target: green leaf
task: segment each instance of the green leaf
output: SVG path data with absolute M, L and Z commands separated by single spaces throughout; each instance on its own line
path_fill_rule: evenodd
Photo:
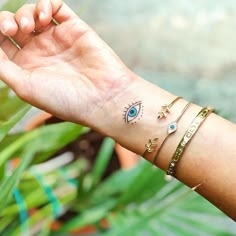
M 53 153 L 77 137 L 82 133 L 87 131 L 87 129 L 83 127 L 67 122 L 62 123 L 45 126 L 39 128 L 24 134 L 21 137 L 1 151 L 0 156 L 0 166 L 2 166 L 8 159 L 12 158 L 15 153 L 26 149 L 30 152 L 39 153 L 42 155 L 47 153 L 46 157 L 50 156 L 49 154 Z
M 7 121 L 3 122 L 0 121 L 0 143 L 3 139 L 7 134 L 22 118 L 25 114 L 29 111 L 30 107 L 29 105 L 23 105 L 20 110 L 10 116 Z M 5 111 L 6 113 L 8 112 L 6 111 Z
M 163 171 L 160 175 L 161 170 L 153 166 L 149 162 L 145 161 L 141 161 L 141 163 L 136 167 L 138 172 L 137 176 L 135 177 L 127 188 L 127 192 L 126 190 L 122 195 L 119 200 L 119 204 L 121 205 L 125 205 L 135 201 L 138 202 L 142 202 L 148 199 L 154 195 L 159 187 L 159 189 L 164 186 L 165 186 L 167 182 L 166 182 L 164 178 Z M 149 191 L 144 191 L 147 187 Z M 138 198 L 136 197 L 139 196 Z
M 12 217 L 7 217 L 1 218 L 0 230 L 0 234 L 3 235 L 2 232 L 2 230 L 3 232 L 5 228 L 6 229 L 9 224 L 14 221 L 14 216 Z
M 7 200 L 9 200 L 9 195 L 10 197 L 13 190 L 15 186 L 16 187 L 20 178 L 27 167 L 28 167 L 34 156 L 34 152 L 26 151 L 22 156 L 21 162 L 20 163 L 16 170 L 14 171 L 12 175 L 2 182 L 0 186 L 1 191 L 0 192 L 0 211 L 2 211 L 4 207 L 7 203 Z
M 122 207 L 124 208 L 120 208 L 109 217 L 110 229 L 105 235 L 173 235 L 177 236 L 188 235 L 229 235 L 236 231 L 236 224 L 211 204 L 204 199 L 199 195 L 183 185 L 180 185 L 178 181 L 174 180 L 169 183 L 164 185 L 160 188 L 156 188 L 156 192 L 152 197 L 141 202 L 138 199 L 143 197 L 137 194 L 132 203 L 131 202 L 124 201 L 129 204 Z M 147 187 L 142 190 L 144 191 L 149 191 L 148 184 Z M 159 178 L 163 178 L 163 175 L 159 175 Z M 211 222 L 211 224 L 206 224 L 206 222 Z M 227 223 L 228 227 L 224 227 Z M 193 209 L 190 208 L 194 205 Z M 149 179 L 151 183 L 153 181 Z
M 9 0 L 3 5 L 2 10 L 4 10 L 14 12 L 18 9 L 19 9 L 19 7 L 23 5 L 26 1 L 27 0 Z
M 74 229 L 79 229 L 77 228 L 85 226 L 87 225 L 94 224 L 102 219 L 106 216 L 108 211 L 112 209 L 116 203 L 116 200 L 112 199 L 106 199 L 103 204 L 97 206 L 93 208 L 89 209 L 86 210 L 76 217 L 75 217 L 69 221 L 65 224 L 63 226 L 59 231 L 59 233 L 66 232 L 70 231 Z
M 39 209 L 29 218 L 28 223 L 31 229 L 35 227 L 37 232 L 40 231 L 41 233 L 41 228 L 38 228 L 39 223 L 43 224 L 53 219 L 52 206 L 52 205 L 49 201 L 48 204 L 42 205 L 44 206 Z M 65 189 L 65 184 L 64 186 L 60 186 L 53 191 L 56 193 L 61 193 L 59 197 L 57 194 L 57 196 L 60 202 L 64 207 L 66 210 L 68 207 L 68 205 L 72 203 L 76 197 L 76 190 L 73 188 L 66 188 L 68 187 L 67 185 Z M 10 236 L 17 236 L 21 233 L 20 232 L 21 229 L 20 226 L 16 227 L 15 226 L 14 232 L 11 233 Z
M 18 188 L 21 192 L 24 197 L 24 200 L 28 208 L 29 209 L 36 208 L 41 206 L 47 204 L 49 200 L 43 188 L 32 174 L 31 172 L 26 172 L 19 183 Z M 68 182 L 68 178 L 76 178 L 80 172 L 80 171 L 84 169 L 84 164 L 79 160 L 72 163 L 62 169 L 66 169 L 67 176 L 62 176 L 62 170 L 57 168 L 51 172 L 44 174 L 44 180 L 51 185 L 56 192 L 58 188 L 64 190 L 68 189 L 65 194 L 69 194 L 68 193 L 71 188 L 75 194 L 76 192 L 75 184 L 72 186 L 71 182 Z M 0 212 L 0 227 L 2 224 L 2 219 L 8 218 L 17 214 L 19 210 L 17 205 L 15 201 L 12 201 L 4 210 Z M 59 200 L 61 196 L 64 195 L 65 191 L 63 191 L 59 194 L 57 194 Z M 37 197 L 40 196 L 40 198 Z
M 26 107 L 29 107 L 29 105 L 28 105 L 17 97 L 15 96 L 11 97 L 7 97 L 9 98 L 4 102 L 1 104 L 0 109 L 0 121 L 7 121 L 13 116 Z
M 0 103 L 3 104 L 3 102 L 4 102 L 8 99 L 9 95 L 9 88 L 3 84 L 0 80 Z
M 110 138 L 105 138 L 102 144 L 96 159 L 93 169 L 92 173 L 93 183 L 94 184 L 96 185 L 101 179 L 107 166 L 110 159 L 114 150 L 114 146 L 115 142 Z
M 118 197 L 122 194 L 124 194 L 128 189 L 132 182 L 133 184 L 133 179 L 136 178 L 139 173 L 139 169 L 137 168 L 133 168 L 129 170 L 119 170 L 117 171 L 106 179 L 95 189 L 93 193 L 88 196 L 87 197 L 89 204 L 94 205 L 99 204 L 104 201 L 104 199 L 112 197 Z

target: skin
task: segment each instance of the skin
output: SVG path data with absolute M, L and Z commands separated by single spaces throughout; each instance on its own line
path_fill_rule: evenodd
M 15 91 L 20 98 L 62 119 L 91 127 L 104 134 L 110 136 L 123 146 L 136 153 L 142 155 L 149 140 L 158 137 L 158 147 L 167 135 L 166 127 L 179 116 L 187 102 L 183 99 L 179 100 L 173 107 L 167 118 L 157 121 L 157 114 L 163 104 L 170 103 L 175 96 L 144 80 L 128 69 L 118 57 L 98 36 L 88 25 L 84 22 L 64 3 L 59 0 L 41 0 L 35 5 L 25 5 L 14 14 L 7 12 L 0 12 L 0 78 Z M 206 120 L 188 146 L 177 167 L 176 178 L 190 187 L 198 186 L 196 190 L 204 197 L 214 204 L 231 218 L 236 220 L 236 188 L 232 187 L 236 185 L 236 147 L 235 143 L 236 137 L 236 128 L 234 124 L 212 113 Z M 168 167 L 169 162 L 178 144 L 192 121 L 200 110 L 199 106 L 192 104 L 185 113 L 178 123 L 178 131 L 170 136 L 158 155 L 156 165 L 164 170 Z M 142 100 L 143 112 L 143 117 L 138 117 L 135 124 L 126 124 L 122 118 L 126 105 Z M 22 47 L 21 51 L 9 41 L 8 36 L 10 36 Z M 156 150 L 144 156 L 148 161 L 152 161 Z M 52 17 L 58 22 L 58 26 L 51 22 Z
M 97 35 L 88 25 L 81 20 L 63 3 L 57 0 L 47 1 L 39 1 L 38 5 L 25 5 L 14 14 L 7 12 L 1 12 L 0 16 L 1 28 L 0 42 L 1 48 L 1 76 L 11 78 L 7 83 L 13 88 L 22 99 L 29 101 L 39 107 L 66 120 L 69 120 L 87 125 L 90 125 L 95 122 L 91 119 L 93 114 L 101 117 L 100 110 L 110 98 L 111 94 L 114 96 L 119 93 L 122 88 L 120 82 L 124 86 L 132 80 L 128 70 L 113 52 Z M 11 36 L 22 48 L 22 50 L 18 50 L 5 36 Z M 43 33 L 39 34 L 28 33 L 32 32 L 36 25 L 36 29 L 43 28 Z M 23 17 L 27 18 L 28 24 L 22 27 L 21 20 Z M 60 25 L 58 26 L 50 22 L 53 16 Z M 11 26 L 5 33 L 4 26 Z M 44 17 L 39 18 L 42 12 Z M 107 92 L 112 90 L 112 94 Z M 88 106 L 88 104 L 93 104 L 93 106 Z M 12 71 L 11 76 L 9 71 Z M 51 96 L 53 93 L 53 100 Z

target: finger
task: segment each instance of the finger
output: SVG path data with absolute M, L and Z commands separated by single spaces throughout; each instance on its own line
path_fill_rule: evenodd
M 0 47 L 6 54 L 9 58 L 13 58 L 19 50 L 19 48 L 12 42 L 11 41 L 9 37 L 7 37 L 1 33 L 1 30 L 0 33 Z
M 37 9 L 36 11 L 38 16 L 39 22 L 41 26 L 46 26 L 51 22 L 52 18 L 52 5 L 50 1 L 51 0 L 39 0 L 39 1 L 36 8 Z
M 63 22 L 79 17 L 63 2 L 61 1 L 63 0 L 40 0 L 37 6 L 37 14 L 39 15 L 39 19 L 42 24 L 47 24 L 53 18 L 59 23 L 63 23 Z M 51 8 L 48 7 L 48 1 L 51 5 Z M 51 11 L 51 16 L 50 13 L 50 9 Z
M 0 29 L 1 33 L 5 36 L 10 36 L 8 37 L 15 35 L 18 30 L 18 26 L 15 20 L 14 15 L 13 13 L 5 11 L 1 11 L 3 12 L 0 12 Z
M 15 57 L 16 53 L 18 53 L 20 49 L 20 47 L 19 46 L 14 44 L 10 39 L 10 38 L 4 36 L 0 34 L 0 46 L 1 48 L 7 56 L 7 57 L 11 59 Z
M 28 99 L 29 92 L 30 90 L 28 89 L 30 83 L 27 83 L 29 76 L 29 72 L 27 72 L 8 59 L 7 55 L 4 52 L 0 47 L 0 79 L 15 91 L 15 92 L 18 96 L 24 100 Z
M 42 26 L 39 21 L 38 16 L 37 18 L 36 5 L 34 4 L 25 4 L 17 11 L 15 15 L 15 19 L 19 26 L 18 32 L 12 37 L 20 46 L 22 48 L 28 43 L 30 39 L 37 35 L 38 34 L 34 32 L 41 31 Z M 45 25 L 44 30 L 45 31 L 51 27 L 56 25 L 49 21 L 47 27 Z
M 60 0 L 51 0 L 52 6 L 56 6 L 58 7 L 53 7 L 53 17 L 58 23 L 62 23 L 69 20 L 76 19 L 78 18 L 77 14 L 68 6 L 63 2 Z M 62 3 L 59 5 L 58 1 Z
M 19 49 L 10 41 L 8 37 L 13 36 L 17 33 L 18 29 L 18 26 L 15 20 L 14 15 L 13 13 L 5 11 L 1 12 L 0 13 L 0 46 L 1 48 L 6 54 L 9 58 L 13 58 L 18 51 Z
M 15 17 L 15 21 L 16 21 L 19 27 L 17 33 L 12 37 L 19 46 L 20 44 L 20 46 L 22 49 L 25 45 L 29 40 L 29 39 L 33 37 L 33 34 L 30 33 L 35 29 L 36 22 L 35 24 L 35 15 L 36 5 L 34 4 L 25 4 L 17 11 L 14 17 Z M 8 55 L 11 60 L 12 57 Z
M 35 29 L 35 13 L 36 5 L 34 4 L 26 4 L 17 11 L 15 15 L 15 19 L 19 26 L 22 33 L 29 34 Z

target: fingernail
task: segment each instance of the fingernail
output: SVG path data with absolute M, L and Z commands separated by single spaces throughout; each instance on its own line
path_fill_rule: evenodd
M 29 25 L 29 21 L 27 17 L 22 17 L 20 21 L 20 24 L 22 28 L 24 28 L 28 26 Z
M 1 29 L 3 33 L 7 33 L 9 30 L 13 25 L 11 21 L 4 21 L 1 25 Z
M 40 20 L 44 20 L 46 18 L 46 14 L 44 12 L 40 12 L 39 17 Z

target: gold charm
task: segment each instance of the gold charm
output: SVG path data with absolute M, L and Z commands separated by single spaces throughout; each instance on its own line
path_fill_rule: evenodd
M 188 108 L 191 104 L 191 102 L 187 103 L 186 105 L 179 116 L 178 116 L 176 120 L 170 123 L 168 126 L 167 134 L 163 141 L 161 145 L 159 145 L 159 149 L 157 150 L 156 155 L 155 155 L 152 163 L 155 164 L 156 164 L 156 161 L 160 151 L 168 138 L 171 134 L 175 133 L 178 127 L 178 122 L 184 114 Z
M 163 117 L 166 118 L 168 114 L 169 112 L 170 114 L 170 110 L 172 106 L 173 106 L 175 102 L 178 102 L 176 101 L 180 99 L 183 97 L 177 97 L 168 105 L 169 104 L 165 104 L 161 106 L 162 108 L 160 112 L 158 112 L 158 116 L 157 117 L 159 120 L 163 118 Z
M 158 138 L 157 138 L 153 139 L 154 140 L 149 139 L 149 143 L 145 145 L 146 149 L 145 152 L 146 152 L 150 153 L 154 151 L 154 147 L 158 146 L 157 145 Z
M 160 119 L 164 117 L 166 118 L 168 113 L 170 113 L 170 106 L 168 105 L 162 105 L 162 109 L 159 113 L 158 111 L 158 117 L 156 118 Z

